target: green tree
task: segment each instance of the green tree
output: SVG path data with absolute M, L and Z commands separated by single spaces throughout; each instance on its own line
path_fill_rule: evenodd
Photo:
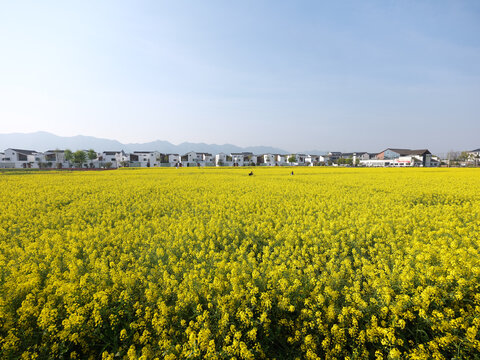
M 74 160 L 73 153 L 71 150 L 67 149 L 66 149 L 64 153 L 65 162 L 66 160 L 69 164 L 70 167 L 70 163 Z
M 461 153 L 458 158 L 459 158 L 460 161 L 467 161 L 469 159 L 469 155 L 468 152 L 464 151 L 462 152 Z
M 94 161 L 97 157 L 97 153 L 92 149 L 89 149 L 87 153 L 87 156 L 90 161 L 90 167 L 94 168 L 93 167 L 93 159 Z
M 292 163 L 296 162 L 296 157 L 293 155 L 291 155 L 288 159 L 287 161 L 290 163 Z
M 87 155 L 84 151 L 80 150 L 78 150 L 74 153 L 73 154 L 73 161 L 78 167 L 82 167 L 83 163 L 85 163 L 87 156 Z

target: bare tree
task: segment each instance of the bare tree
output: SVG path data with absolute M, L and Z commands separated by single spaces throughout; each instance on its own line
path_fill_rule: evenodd
M 447 157 L 448 167 L 449 167 L 453 164 L 457 164 L 460 154 L 458 151 L 451 150 L 447 153 Z

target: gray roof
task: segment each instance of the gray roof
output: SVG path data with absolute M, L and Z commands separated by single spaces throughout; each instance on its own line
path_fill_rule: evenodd
M 415 150 L 407 149 L 402 149 L 388 148 L 381 152 L 384 152 L 390 150 L 397 153 L 401 156 L 412 155 L 416 155 L 431 154 L 428 149 L 419 149 Z
M 39 152 L 35 151 L 35 150 L 16 149 L 10 149 L 17 152 L 18 153 L 24 154 L 27 155 L 31 155 Z

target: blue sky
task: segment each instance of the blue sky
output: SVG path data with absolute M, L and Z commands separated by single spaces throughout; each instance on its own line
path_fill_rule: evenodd
M 480 147 L 480 1 L 114 1 L 0 1 L 0 133 L 46 131 L 61 135 L 89 135 L 116 139 L 125 142 L 142 142 L 160 139 L 177 143 L 184 142 L 231 143 L 242 146 L 269 145 L 292 151 L 310 150 L 379 151 L 386 147 L 428 148 L 437 152 Z

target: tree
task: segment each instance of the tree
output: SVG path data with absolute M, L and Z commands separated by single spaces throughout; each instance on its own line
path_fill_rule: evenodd
M 294 155 L 290 155 L 292 156 L 288 157 L 288 160 L 286 160 L 290 163 L 292 163 L 296 162 L 296 157 Z
M 90 167 L 93 167 L 93 159 L 94 161 L 97 157 L 97 153 L 92 149 L 89 149 L 87 153 L 87 156 L 90 161 Z
M 164 163 L 163 164 L 169 163 L 169 156 L 166 154 L 159 154 L 161 155 L 157 156 L 156 161 L 160 163 Z
M 469 160 L 469 156 L 470 157 L 468 152 L 464 151 L 459 155 L 459 160 L 461 161 L 465 161 Z
M 78 167 L 82 167 L 83 163 L 85 163 L 87 156 L 87 155 L 84 151 L 80 150 L 78 150 L 74 153 L 73 154 L 73 161 Z
M 451 150 L 447 153 L 447 156 L 448 166 L 450 166 L 453 164 L 458 162 L 459 154 L 460 156 L 459 152 Z
M 65 162 L 66 160 L 69 164 L 70 167 L 70 162 L 72 162 L 74 158 L 73 156 L 73 152 L 71 150 L 67 149 L 66 149 L 64 153 Z
M 112 166 L 112 162 L 107 162 L 106 164 L 105 162 L 105 167 L 106 169 L 110 169 Z

